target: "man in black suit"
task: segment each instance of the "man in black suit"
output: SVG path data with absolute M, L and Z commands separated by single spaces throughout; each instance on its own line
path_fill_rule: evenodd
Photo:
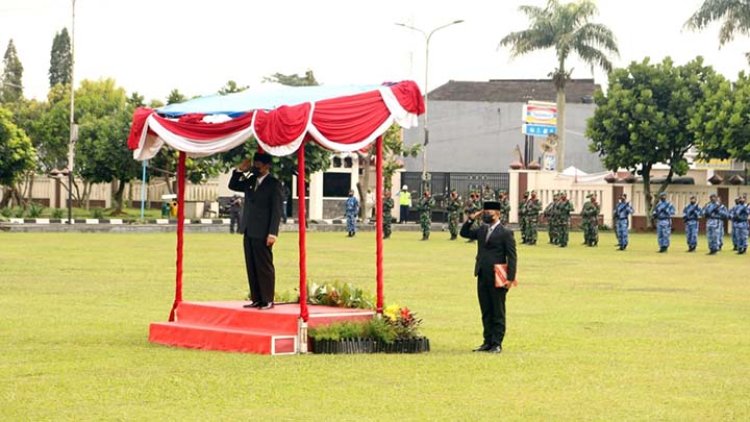
M 494 201 L 485 201 L 482 211 L 469 215 L 467 220 L 462 226 L 460 233 L 462 237 L 472 240 L 477 240 L 477 253 L 474 274 L 477 278 L 477 290 L 482 319 L 484 340 L 481 346 L 477 347 L 474 351 L 481 352 L 500 353 L 505 332 L 505 301 L 508 290 L 506 287 L 495 287 L 495 275 L 494 268 L 495 264 L 507 264 L 507 281 L 515 281 L 517 256 L 515 242 L 512 231 L 503 227 L 501 223 L 501 203 Z M 484 224 L 476 227 L 473 221 L 481 215 Z
M 233 173 L 228 186 L 230 190 L 244 192 L 245 198 L 239 232 L 244 234 L 244 252 L 249 285 L 251 302 L 243 307 L 249 308 L 272 309 L 275 289 L 275 272 L 272 249 L 278 235 L 282 211 L 282 189 L 279 180 L 270 174 L 271 164 L 271 156 L 264 153 L 256 153 L 251 162 L 248 158 L 240 164 Z M 246 176 L 249 169 L 251 174 Z

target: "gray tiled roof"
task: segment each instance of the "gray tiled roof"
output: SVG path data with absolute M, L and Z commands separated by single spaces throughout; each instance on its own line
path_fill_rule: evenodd
M 436 101 L 468 101 L 491 102 L 509 102 L 513 103 L 524 102 L 531 100 L 542 101 L 556 101 L 556 92 L 552 79 L 505 79 L 503 80 L 491 80 L 487 82 L 457 81 L 452 80 L 430 92 L 429 99 Z M 596 90 L 600 88 L 592 79 L 571 79 L 566 86 L 566 103 L 578 103 L 591 102 L 591 98 Z

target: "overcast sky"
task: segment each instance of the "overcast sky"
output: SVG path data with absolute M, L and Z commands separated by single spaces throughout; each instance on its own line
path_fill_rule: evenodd
M 424 86 L 424 36 L 394 24 L 401 21 L 426 30 L 460 19 L 466 22 L 438 31 L 430 42 L 429 85 L 430 90 L 450 80 L 480 81 L 503 78 L 544 78 L 555 67 L 554 52 L 546 51 L 510 61 L 507 49 L 497 49 L 498 40 L 511 31 L 524 29 L 528 22 L 517 10 L 519 4 L 545 5 L 544 0 L 468 0 L 445 2 L 398 0 L 361 1 L 295 0 L 262 2 L 234 0 L 76 0 L 76 80 L 112 77 L 129 92 L 138 91 L 148 99 L 164 99 L 174 87 L 189 96 L 215 93 L 229 78 L 251 87 L 272 73 L 301 73 L 310 68 L 322 84 L 376 83 L 412 79 Z M 610 27 L 617 36 L 622 55 L 614 61 L 617 67 L 648 56 L 657 61 L 668 55 L 681 64 L 699 55 L 731 80 L 747 66 L 743 53 L 750 50 L 750 45 L 744 37 L 718 50 L 717 26 L 699 33 L 682 30 L 682 25 L 703 0 L 600 0 L 597 21 Z M 13 38 L 24 67 L 23 83 L 26 97 L 45 98 L 48 88 L 49 55 L 54 34 L 71 23 L 71 0 L 0 0 L 0 53 L 4 52 L 9 39 Z M 574 78 L 592 77 L 589 67 L 571 60 Z M 606 81 L 598 70 L 593 75 L 600 84 Z

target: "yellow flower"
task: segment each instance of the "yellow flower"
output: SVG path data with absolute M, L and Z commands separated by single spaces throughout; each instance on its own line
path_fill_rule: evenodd
M 385 316 L 389 319 L 393 321 L 396 321 L 401 308 L 400 305 L 394 304 L 388 306 L 384 309 L 383 314 Z

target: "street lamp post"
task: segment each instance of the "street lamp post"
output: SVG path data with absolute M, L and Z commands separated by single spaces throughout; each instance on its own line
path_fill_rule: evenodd
M 423 184 L 422 189 L 423 191 L 428 187 L 427 165 L 427 146 L 429 142 L 428 109 L 428 91 L 429 49 L 430 41 L 434 33 L 441 29 L 464 22 L 463 20 L 457 20 L 437 27 L 428 32 L 410 25 L 402 23 L 396 23 L 396 25 L 421 33 L 425 38 L 425 65 L 424 88 L 424 105 L 425 109 L 424 114 L 424 139 L 423 148 L 422 179 Z
M 68 157 L 68 180 L 69 184 L 68 195 L 68 224 L 73 224 L 72 213 L 72 198 L 73 174 L 75 147 L 75 143 L 77 139 L 77 126 L 75 125 L 74 114 L 74 74 L 75 52 L 75 4 L 76 0 L 72 0 L 72 6 L 71 41 L 71 62 L 70 85 L 70 118 L 69 123 L 70 131 Z

